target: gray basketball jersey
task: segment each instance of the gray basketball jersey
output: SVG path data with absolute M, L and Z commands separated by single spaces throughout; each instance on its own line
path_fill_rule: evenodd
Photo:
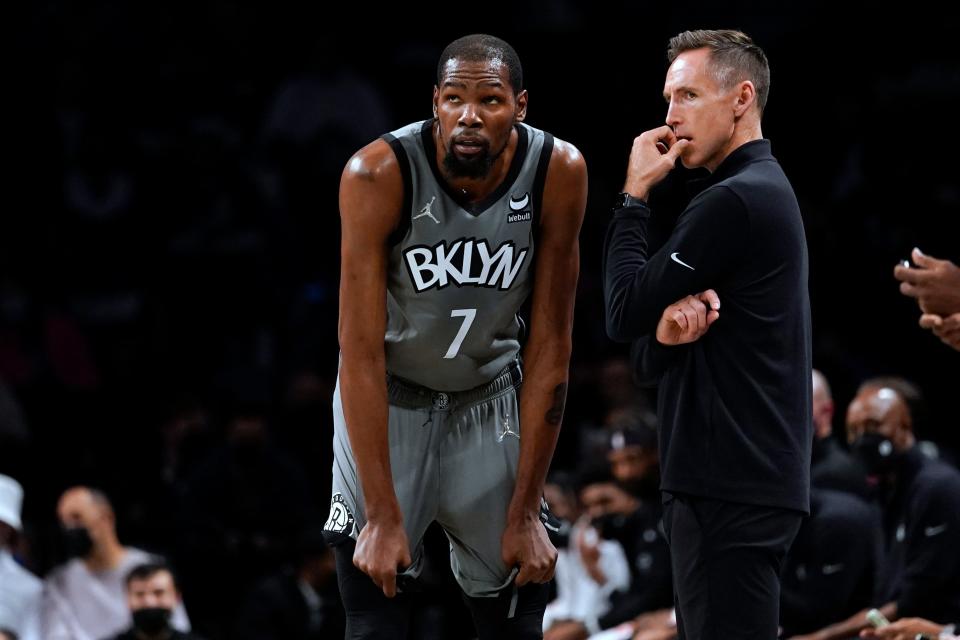
M 517 313 L 531 290 L 535 266 L 534 254 L 544 182 L 554 141 L 551 135 L 521 123 L 517 125 L 518 144 L 504 183 L 480 203 L 458 205 L 437 167 L 431 119 L 409 125 L 384 136 L 398 158 L 404 182 L 404 216 L 391 241 L 387 289 L 388 323 L 385 337 L 386 369 L 393 374 L 437 391 L 462 391 L 488 382 L 517 357 L 520 346 L 521 322 Z

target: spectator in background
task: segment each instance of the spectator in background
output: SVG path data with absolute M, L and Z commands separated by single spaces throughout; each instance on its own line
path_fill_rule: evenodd
M 197 636 L 176 630 L 171 625 L 171 620 L 174 610 L 181 606 L 181 597 L 173 573 L 167 565 L 161 562 L 137 565 L 126 576 L 126 590 L 127 602 L 132 620 L 132 626 L 125 632 L 112 636 L 112 640 L 203 640 Z
M 781 575 L 781 596 L 780 623 L 786 637 L 819 629 L 846 618 L 871 605 L 876 578 L 880 569 L 881 545 L 878 514 L 867 503 L 848 493 L 811 487 L 811 516 L 805 519 L 787 556 Z
M 619 542 L 629 567 L 630 579 L 628 588 L 610 592 L 610 606 L 597 613 L 595 624 L 571 623 L 564 625 L 562 635 L 557 628 L 548 639 L 583 640 L 596 630 L 612 630 L 623 623 L 631 623 L 644 614 L 670 607 L 673 603 L 672 578 L 669 551 L 662 528 L 662 508 L 659 500 L 643 501 L 623 487 L 622 482 L 639 488 L 649 485 L 646 475 L 656 472 L 658 464 L 640 465 L 634 463 L 645 456 L 637 450 L 652 447 L 643 428 L 620 428 L 611 435 L 611 449 L 607 460 L 618 468 L 616 479 L 608 466 L 600 470 L 589 469 L 581 474 L 579 498 L 582 509 L 602 540 Z M 588 539 L 581 539 L 577 547 L 588 574 L 594 573 L 597 554 L 592 552 Z M 630 447 L 634 450 L 625 455 L 636 459 L 628 464 L 621 458 Z
M 578 432 L 574 440 L 576 456 L 566 468 L 576 468 L 582 465 L 584 460 L 595 461 L 607 458 L 611 450 L 611 435 L 625 427 L 637 427 L 653 434 L 653 439 L 656 440 L 657 417 L 648 405 L 646 390 L 637 389 L 628 378 L 627 382 L 636 394 L 632 401 L 616 401 L 608 406 L 606 410 L 600 414 L 598 423 L 588 420 L 577 425 Z M 626 473 L 635 464 L 645 464 L 645 462 L 628 456 L 622 460 Z M 657 477 L 649 480 L 656 491 L 659 481 L 659 462 L 658 462 Z M 602 404 L 609 402 L 612 396 L 599 399 Z M 610 368 L 610 362 L 619 363 L 619 360 L 613 360 L 604 365 L 605 370 Z M 610 384 L 608 380 L 596 383 L 603 386 Z M 658 492 L 655 500 L 660 500 Z M 591 397 L 590 402 L 595 402 Z
M 119 632 L 131 623 L 125 595 L 125 579 L 132 567 L 153 561 L 153 557 L 145 551 L 121 545 L 117 537 L 114 511 L 106 495 L 97 490 L 82 486 L 69 488 L 61 497 L 57 507 L 57 515 L 63 530 L 63 541 L 69 560 L 52 571 L 45 579 L 41 609 L 41 632 L 43 640 L 96 640 Z M 189 622 L 182 604 L 176 607 L 172 619 L 173 626 L 180 631 L 189 631 Z
M 930 330 L 946 344 L 960 351 L 960 267 L 948 260 L 937 259 L 926 255 L 918 248 L 914 248 L 911 255 L 914 265 L 905 260 L 894 268 L 894 277 L 901 282 L 900 289 L 903 294 L 916 299 L 921 310 L 920 326 Z
M 923 392 L 918 385 L 901 377 L 895 376 L 880 376 L 872 378 L 861 385 L 861 389 L 868 384 L 875 387 L 888 387 L 894 390 L 907 405 L 907 409 L 911 417 L 911 431 L 916 436 L 932 427 L 926 422 L 927 410 L 927 405 Z M 923 454 L 932 459 L 941 459 L 946 451 L 942 451 L 935 441 L 928 440 L 922 440 L 918 438 L 914 444 Z
M 869 495 L 865 470 L 846 452 L 832 435 L 832 421 L 834 413 L 834 404 L 828 381 L 820 371 L 814 369 L 812 373 L 812 384 L 814 436 L 812 452 L 811 479 L 811 487 L 847 492 L 868 499 Z
M 343 637 L 345 629 L 345 617 L 337 583 L 335 560 L 332 552 L 324 541 L 320 527 L 307 528 L 298 538 L 298 561 L 293 569 L 286 569 L 261 581 L 249 594 L 246 604 L 238 615 L 235 633 L 231 637 L 235 640 L 317 640 Z
M 559 518 L 561 513 L 565 522 L 561 529 L 566 538 L 557 542 L 558 556 L 555 578 L 557 597 L 547 605 L 543 620 L 544 640 L 568 640 L 587 637 L 590 633 L 599 631 L 598 618 L 610 610 L 610 598 L 615 591 L 627 589 L 630 582 L 630 570 L 622 547 L 617 541 L 601 539 L 591 522 L 591 516 L 601 514 L 604 508 L 586 511 L 574 495 L 570 495 L 566 487 L 557 484 L 557 475 L 552 475 L 544 493 L 554 496 L 565 495 L 567 500 L 555 500 L 551 503 L 562 505 L 555 515 Z M 632 509 L 636 502 L 626 497 L 626 501 Z M 584 489 L 595 485 L 594 480 L 589 480 Z M 603 477 L 603 483 L 610 484 L 610 477 Z
M 655 425 L 644 422 L 642 413 L 634 413 L 632 421 L 629 413 L 616 426 L 610 437 L 607 458 L 611 472 L 619 487 L 627 491 L 637 501 L 630 511 L 613 508 L 600 519 L 602 536 L 620 540 L 630 564 L 631 582 L 628 590 L 614 594 L 612 609 L 599 619 L 601 628 L 607 629 L 646 613 L 673 606 L 672 575 L 669 552 L 662 525 L 663 510 L 659 492 L 660 466 Z
M 17 563 L 11 552 L 15 538 L 22 529 L 21 516 L 23 489 L 15 479 L 5 475 L 0 475 L 0 639 L 5 632 L 8 637 L 16 637 L 20 640 L 33 640 L 37 638 L 39 606 L 42 587 L 41 581 Z
M 637 411 L 624 413 L 614 425 L 608 442 L 607 457 L 612 475 L 620 486 L 657 512 L 659 518 L 661 499 L 659 491 L 660 477 L 660 467 L 655 422 L 646 422 L 644 413 Z
M 896 389 L 871 380 L 863 383 L 847 410 L 847 432 L 852 451 L 865 465 L 869 473 L 868 480 L 876 486 L 882 510 L 886 555 L 874 603 L 889 620 L 909 616 L 920 616 L 935 620 L 960 620 L 960 546 L 956 542 L 960 524 L 960 474 L 953 467 L 927 457 L 916 447 L 908 404 Z M 868 627 L 865 609 L 842 621 L 812 633 L 809 637 L 819 640 L 837 640 L 850 637 Z
M 210 453 L 185 482 L 179 510 L 179 527 L 181 584 L 194 616 L 204 620 L 203 632 L 209 636 L 229 635 L 235 625 L 235 610 L 252 586 L 291 559 L 295 533 L 311 519 L 310 490 L 302 470 L 273 440 L 264 397 L 254 397 L 257 390 L 243 386 L 249 392 L 247 398 L 232 397 L 225 427 L 226 441 Z

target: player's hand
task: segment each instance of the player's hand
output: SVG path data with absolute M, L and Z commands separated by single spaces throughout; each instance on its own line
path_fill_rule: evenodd
M 921 327 L 930 330 L 947 345 L 959 351 L 960 351 L 960 312 L 946 317 L 942 317 L 935 314 L 923 314 L 919 321 Z
M 396 577 L 398 572 L 412 563 L 407 537 L 401 522 L 387 523 L 368 522 L 360 532 L 353 557 L 354 565 L 369 576 L 388 598 L 396 596 Z
M 901 282 L 900 290 L 903 294 L 916 299 L 922 311 L 926 314 L 934 314 L 945 316 L 960 312 L 960 267 L 947 260 L 941 260 L 923 254 L 920 250 L 915 248 L 912 252 L 911 257 L 915 266 L 909 267 L 898 264 L 894 269 L 894 277 Z
M 537 514 L 517 519 L 509 519 L 501 539 L 502 559 L 507 567 L 518 567 L 519 571 L 515 579 L 515 585 L 522 586 L 529 582 L 544 583 L 550 580 L 554 574 L 558 553 L 548 538 L 546 530 Z
M 870 627 L 861 631 L 860 638 L 879 638 L 885 640 L 913 640 L 918 634 L 922 634 L 933 637 L 937 637 L 943 629 L 943 626 L 920 618 L 903 618 L 881 628 L 874 628 Z
M 656 333 L 657 341 L 665 345 L 676 345 L 690 343 L 696 341 L 706 333 L 710 325 L 719 318 L 720 299 L 714 290 L 709 289 L 698 294 L 688 296 L 669 306 L 665 309 L 657 326 Z
M 678 139 L 668 125 L 647 131 L 634 139 L 628 164 L 624 191 L 638 198 L 646 200 L 652 187 L 662 181 L 673 168 L 677 159 L 689 143 L 687 140 Z

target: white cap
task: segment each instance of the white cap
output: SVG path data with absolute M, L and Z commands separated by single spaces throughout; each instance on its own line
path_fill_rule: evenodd
M 21 516 L 21 511 L 23 495 L 23 490 L 21 486 L 17 481 L 10 477 L 0 474 L 0 522 L 4 522 L 18 531 L 22 529 Z

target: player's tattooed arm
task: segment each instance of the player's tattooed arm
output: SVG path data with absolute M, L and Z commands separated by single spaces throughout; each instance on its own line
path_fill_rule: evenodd
M 579 268 L 579 233 L 586 206 L 587 178 L 586 166 L 576 147 L 556 139 L 544 187 L 534 289 L 532 293 L 530 335 L 524 349 L 524 382 L 520 392 L 520 450 L 514 494 L 508 509 L 507 523 L 502 539 L 502 559 L 507 566 L 519 568 L 515 584 L 547 581 L 553 576 L 557 554 L 540 519 L 540 509 L 544 482 L 560 430 L 567 389 L 569 360 L 572 349 L 573 314 Z
M 559 426 L 562 420 L 565 407 L 565 403 L 568 383 L 564 382 L 556 386 L 553 393 L 554 397 L 552 405 L 545 415 L 545 419 L 547 423 L 555 426 Z

